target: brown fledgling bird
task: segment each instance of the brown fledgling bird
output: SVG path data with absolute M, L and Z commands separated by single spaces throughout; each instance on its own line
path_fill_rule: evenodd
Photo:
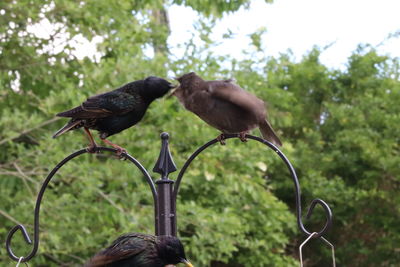
M 278 146 L 283 145 L 266 118 L 266 112 L 265 103 L 260 99 L 238 86 L 231 80 L 227 80 L 205 81 L 194 72 L 190 72 L 176 79 L 181 83 L 172 94 L 176 96 L 186 109 L 194 113 L 207 123 L 221 131 L 223 133 L 217 139 L 224 145 L 224 138 L 223 134 L 239 134 L 241 140 L 246 142 L 245 135 L 252 129 L 259 127 L 262 134 L 263 138 Z
M 183 246 L 178 238 L 173 236 L 156 236 L 138 233 L 130 233 L 121 236 L 114 241 L 110 246 L 96 254 L 84 267 L 163 267 L 182 263 L 189 267 L 194 267 L 186 258 Z

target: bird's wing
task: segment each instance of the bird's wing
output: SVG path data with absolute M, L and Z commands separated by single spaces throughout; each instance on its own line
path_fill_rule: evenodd
M 89 98 L 81 105 L 84 110 L 91 112 L 107 113 L 118 114 L 123 114 L 128 112 L 134 109 L 137 104 L 140 100 L 140 95 L 134 95 L 120 91 L 113 91 L 95 96 Z
M 63 117 L 82 118 L 80 119 L 91 118 L 102 118 L 111 116 L 124 114 L 134 109 L 136 104 L 140 101 L 139 96 L 132 95 L 121 91 L 113 91 L 106 93 L 97 95 L 89 98 L 78 107 L 72 109 L 61 113 L 57 114 L 57 116 Z
M 255 96 L 251 94 L 229 80 L 225 81 L 212 81 L 208 82 L 208 88 L 205 90 L 208 90 L 211 96 L 222 100 L 230 102 L 240 107 L 241 108 L 251 112 L 257 111 L 261 111 L 265 114 L 265 105 L 263 101 Z
M 108 264 L 129 258 L 137 255 L 141 253 L 147 249 L 148 245 L 148 241 L 155 242 L 155 237 L 136 233 L 130 233 L 122 236 L 115 240 L 109 247 L 95 255 L 91 260 L 91 266 L 101 266 L 97 263 Z

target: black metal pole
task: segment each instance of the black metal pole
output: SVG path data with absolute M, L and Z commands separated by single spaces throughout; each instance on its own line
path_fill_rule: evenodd
M 156 224 L 156 235 L 175 235 L 174 226 L 174 218 L 176 215 L 175 205 L 172 204 L 172 192 L 174 181 L 169 179 L 168 176 L 171 173 L 177 170 L 176 166 L 173 161 L 171 154 L 169 150 L 168 141 L 169 137 L 168 133 L 162 133 L 161 136 L 162 145 L 159 157 L 153 169 L 154 172 L 161 174 L 161 178 L 156 181 L 157 189 L 157 195 Z
M 156 235 L 172 235 L 172 222 L 174 215 L 175 217 L 175 212 L 172 208 L 171 202 L 172 188 L 173 180 L 159 179 L 161 180 L 156 181 L 158 194 L 158 215 L 157 213 L 158 220 L 155 221 L 158 222 L 156 233 Z

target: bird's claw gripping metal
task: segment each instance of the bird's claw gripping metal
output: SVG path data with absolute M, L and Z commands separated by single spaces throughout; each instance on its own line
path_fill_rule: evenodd
M 119 147 L 120 148 L 116 148 L 116 157 L 121 160 L 125 160 L 128 159 L 124 156 L 127 154 L 127 150 L 123 148 Z
M 98 148 L 96 145 L 92 146 L 94 145 L 89 145 L 86 149 L 87 152 L 92 154 L 99 153 Z
M 239 136 L 239 139 L 243 142 L 247 142 L 248 141 L 246 136 L 247 134 L 247 132 L 240 132 L 238 138 Z
M 221 145 L 226 145 L 225 138 L 225 136 L 222 132 L 216 139 L 219 141 Z

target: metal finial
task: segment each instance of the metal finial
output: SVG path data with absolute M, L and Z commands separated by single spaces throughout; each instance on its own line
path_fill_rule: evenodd
M 162 178 L 167 178 L 169 174 L 177 170 L 176 166 L 173 160 L 169 149 L 168 142 L 169 137 L 168 133 L 164 132 L 161 134 L 162 144 L 160 154 L 158 159 L 153 169 L 153 171 L 158 173 L 162 175 Z

